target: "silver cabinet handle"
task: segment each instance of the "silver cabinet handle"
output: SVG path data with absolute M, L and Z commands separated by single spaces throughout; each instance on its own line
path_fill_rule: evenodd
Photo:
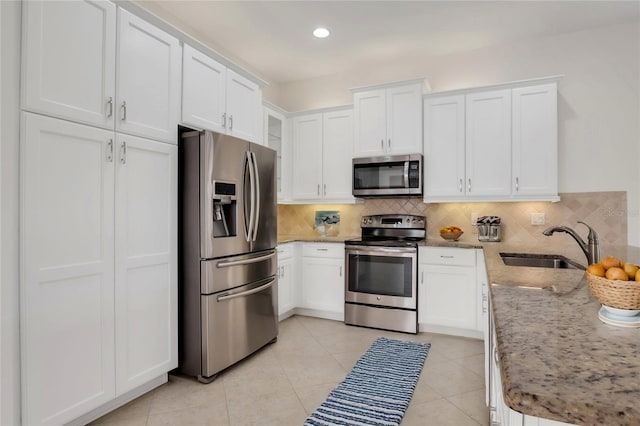
M 486 303 L 488 300 L 488 296 L 485 294 L 483 294 L 482 297 L 482 313 L 487 313 L 487 307 Z
M 461 177 L 459 180 L 459 192 L 462 192 L 463 190 L 463 180 Z
M 113 139 L 109 139 L 109 141 L 107 145 L 107 161 L 109 162 L 113 162 L 113 151 L 114 153 Z
M 217 297 L 217 301 L 220 302 L 233 299 L 250 295 L 260 292 L 272 286 L 275 280 L 271 280 L 271 281 L 259 287 L 239 293 L 230 295 L 228 294 L 224 294 Z
M 320 196 L 320 184 L 318 184 L 317 187 L 317 195 Z
M 339 268 L 339 276 L 341 277 L 343 276 L 342 271 L 343 269 L 342 264 Z
M 127 148 L 126 141 L 123 141 L 121 145 L 121 153 L 120 158 L 121 164 L 125 165 L 126 164 L 126 160 Z
M 233 117 L 231 114 L 229 117 L 229 129 L 232 130 L 233 128 Z
M 107 117 L 111 117 L 113 114 L 113 97 L 109 97 L 107 101 L 108 109 Z
M 126 121 L 127 119 L 127 106 L 126 101 L 123 101 L 122 104 L 122 121 Z
M 325 183 L 323 186 L 323 195 L 326 196 L 327 194 L 327 187 Z
M 326 248 L 316 248 L 316 251 L 328 251 L 328 249 Z
M 384 141 L 385 140 L 381 139 L 381 150 L 384 151 Z
M 452 255 L 440 255 L 440 258 L 447 259 L 452 259 L 455 257 Z
M 421 284 L 425 283 L 424 282 L 424 271 L 422 271 L 421 274 Z
M 391 149 L 390 144 L 391 146 L 391 141 L 389 137 L 388 142 L 388 150 L 390 150 Z
M 468 181 L 468 192 L 471 192 L 471 178 L 469 178 Z
M 222 116 L 222 127 L 225 128 L 226 128 L 227 119 L 226 117 L 226 113 L 223 113 Z
M 515 186 L 516 192 L 519 191 L 519 177 L 516 177 L 515 180 Z
M 496 365 L 498 364 L 499 360 L 498 356 L 497 347 L 494 347 L 494 354 L 493 352 L 494 357 L 494 361 Z

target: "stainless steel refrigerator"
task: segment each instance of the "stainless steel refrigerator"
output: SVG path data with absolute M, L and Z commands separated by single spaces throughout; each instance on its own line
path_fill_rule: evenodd
M 233 137 L 208 131 L 194 132 L 182 134 L 179 147 L 180 226 L 179 271 L 180 305 L 179 370 L 204 382 L 210 382 L 221 371 L 276 339 L 278 333 L 276 255 L 277 234 L 275 178 L 276 154 L 274 150 Z

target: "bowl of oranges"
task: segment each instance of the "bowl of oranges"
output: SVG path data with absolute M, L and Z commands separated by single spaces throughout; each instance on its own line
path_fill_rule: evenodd
M 456 226 L 449 226 L 440 229 L 440 236 L 444 239 L 450 241 L 457 241 L 463 233 L 464 233 L 462 229 Z
M 605 306 L 622 310 L 640 310 L 640 266 L 629 262 L 625 262 L 613 256 L 609 256 L 597 263 L 593 263 L 587 267 L 586 274 L 591 293 Z

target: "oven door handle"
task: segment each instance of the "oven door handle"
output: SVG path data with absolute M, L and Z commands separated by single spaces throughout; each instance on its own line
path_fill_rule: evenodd
M 370 246 L 349 246 L 345 249 L 347 253 L 365 251 L 369 253 L 393 253 L 406 254 L 417 253 L 417 248 L 413 247 L 404 247 L 400 248 L 392 247 Z

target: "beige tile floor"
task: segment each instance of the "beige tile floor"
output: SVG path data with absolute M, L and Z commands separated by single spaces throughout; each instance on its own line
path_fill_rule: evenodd
M 403 340 L 412 340 L 431 343 L 431 348 L 411 402 L 402 422 L 402 426 L 489 425 L 489 416 L 484 400 L 483 342 L 478 340 L 424 333 L 413 335 L 348 326 L 340 322 L 300 316 L 295 316 L 281 322 L 278 341 L 264 348 L 226 371 L 211 384 L 204 385 L 189 377 L 170 375 L 168 383 L 97 420 L 92 424 L 125 426 L 154 425 L 272 425 L 285 426 L 302 425 L 307 416 L 325 399 L 327 395 L 349 372 L 357 360 L 377 337 L 381 336 Z

